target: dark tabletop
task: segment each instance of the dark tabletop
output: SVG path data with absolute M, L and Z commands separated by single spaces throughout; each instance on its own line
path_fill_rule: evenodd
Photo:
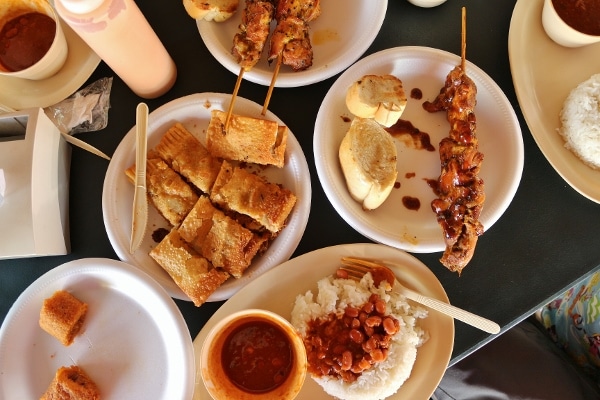
M 460 55 L 460 8 L 466 5 L 468 12 L 468 59 L 486 72 L 502 89 L 515 109 L 523 133 L 525 160 L 522 180 L 513 201 L 504 214 L 480 239 L 473 259 L 460 277 L 444 268 L 438 261 L 440 254 L 414 254 L 438 276 L 452 304 L 497 321 L 505 331 L 531 314 L 539 307 L 600 266 L 600 206 L 577 193 L 554 170 L 537 147 L 520 111 L 512 81 L 507 46 L 510 21 L 516 0 L 449 0 L 441 6 L 429 9 L 416 7 L 404 0 L 390 0 L 382 29 L 365 55 L 396 46 L 429 46 Z M 71 250 L 69 255 L 0 261 L 0 322 L 21 292 L 45 272 L 70 260 L 92 257 L 117 258 L 107 237 L 102 216 L 102 189 L 108 161 L 73 147 L 71 164 L 69 206 Z M 370 241 L 350 227 L 338 214 L 327 199 L 318 179 L 312 150 L 314 122 L 321 102 L 337 75 L 322 82 L 298 88 L 275 88 L 269 109 L 288 125 L 302 146 L 310 168 L 313 196 L 308 226 L 294 256 L 332 245 Z M 176 98 L 197 92 L 214 92 L 231 93 L 237 77 L 220 65 L 203 44 L 194 21 L 187 15 L 180 1 L 162 1 L 138 0 L 138 4 L 176 62 L 178 69 L 178 79 L 173 89 L 160 98 L 146 101 L 151 111 Z M 115 75 L 111 95 L 108 127 L 101 131 L 77 136 L 111 155 L 123 137 L 135 123 L 135 107 L 142 99 L 136 96 Z M 495 337 L 456 321 L 455 343 L 451 363 L 455 362 Z M 175 300 L 188 324 L 190 336 L 194 339 L 204 324 L 222 303 L 207 303 L 196 309 L 191 302 Z M 246 81 L 241 86 L 239 95 L 262 104 L 267 91 L 266 87 Z M 115 74 L 102 62 L 88 82 Z

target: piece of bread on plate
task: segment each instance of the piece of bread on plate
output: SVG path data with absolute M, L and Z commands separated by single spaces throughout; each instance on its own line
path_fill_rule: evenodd
M 99 400 L 101 397 L 100 392 L 96 384 L 86 373 L 82 368 L 76 365 L 68 367 L 61 367 L 56 371 L 55 376 L 46 391 L 39 400 Z
M 204 193 L 209 193 L 220 170 L 221 161 L 211 155 L 203 144 L 178 121 L 164 135 L 159 143 L 154 149 L 161 158 L 174 170 L 180 174 Z
M 277 234 L 285 226 L 286 220 L 295 205 L 297 198 L 290 190 L 279 185 L 268 181 L 262 177 L 243 168 L 235 166 L 228 162 L 224 161 L 210 196 L 211 201 L 225 210 L 230 210 L 250 217 L 273 234 Z
M 202 195 L 196 204 L 182 223 L 178 230 L 182 238 L 195 250 L 210 261 L 213 266 L 222 268 L 236 278 L 240 278 L 258 252 L 263 248 L 269 238 L 267 235 L 258 235 L 248 229 L 213 206 L 208 197 Z
M 189 16 L 197 20 L 202 20 L 220 22 L 227 20 L 235 13 L 239 5 L 239 0 L 183 0 L 184 7 Z
M 74 296 L 66 290 L 57 290 L 52 296 L 44 300 L 40 313 L 39 320 L 39 324 L 42 329 L 60 341 L 65 346 L 70 346 L 73 342 L 75 337 L 79 334 L 88 310 L 88 305 Z
M 152 152 L 149 152 L 147 161 L 146 178 L 147 195 L 154 206 L 165 219 L 173 226 L 179 226 L 181 222 L 193 207 L 197 200 L 198 196 L 192 187 L 163 160 Z M 124 172 L 132 184 L 135 180 L 135 164 Z
M 157 246 L 150 251 L 150 255 L 171 277 L 177 285 L 193 302 L 195 306 L 199 306 L 203 304 L 214 291 L 229 278 L 229 274 L 216 268 L 204 257 L 197 252 L 187 243 L 183 239 L 177 230 L 173 229 Z
M 207 150 L 215 157 L 264 165 L 273 165 L 280 168 L 284 166 L 284 159 L 287 142 L 288 130 L 286 126 L 281 126 L 275 121 L 232 114 L 229 123 L 226 133 L 225 128 L 226 112 L 214 109 L 211 113 L 211 119 L 206 134 Z
M 346 94 L 346 103 L 347 107 L 351 113 L 358 117 L 365 118 L 372 118 L 385 127 L 389 127 L 396 123 L 402 114 L 407 104 L 407 99 L 403 87 L 402 81 L 393 75 L 365 75 L 349 87 Z
M 386 200 L 394 186 L 397 176 L 397 152 L 394 140 L 390 135 L 379 123 L 372 119 L 355 117 L 352 122 L 350 127 L 342 141 L 339 150 L 339 158 L 343 173 L 350 193 L 354 200 L 362 204 L 363 209 L 372 210 L 378 207 Z

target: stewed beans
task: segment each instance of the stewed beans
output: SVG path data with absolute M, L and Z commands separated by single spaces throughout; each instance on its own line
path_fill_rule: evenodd
M 377 294 L 372 294 L 367 302 L 360 307 L 349 306 L 345 309 L 344 314 L 339 316 L 333 313 L 320 319 L 310 321 L 307 333 L 304 340 L 309 364 L 309 372 L 316 376 L 331 376 L 336 378 L 340 377 L 347 382 L 353 382 L 359 377 L 361 373 L 371 368 L 377 363 L 383 361 L 387 358 L 392 337 L 399 331 L 400 327 L 399 321 L 392 316 L 386 314 L 386 303 Z

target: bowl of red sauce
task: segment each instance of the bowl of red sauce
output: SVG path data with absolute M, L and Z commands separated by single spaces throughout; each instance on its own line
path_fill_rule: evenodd
M 201 351 L 201 375 L 207 390 L 214 400 L 234 399 L 239 400 L 277 399 L 288 400 L 294 399 L 302 387 L 306 376 L 307 366 L 306 352 L 302 339 L 293 326 L 283 317 L 273 312 L 257 309 L 250 309 L 231 314 L 219 322 L 207 335 Z
M 57 73 L 65 63 L 68 53 L 68 45 L 60 21 L 52 5 L 46 0 L 1 0 L 0 5 L 0 74 L 18 78 L 37 80 L 45 79 Z
M 579 47 L 595 43 L 600 42 L 600 1 L 596 0 L 544 0 L 542 15 L 542 22 L 544 29 L 549 37 L 558 44 L 567 47 Z

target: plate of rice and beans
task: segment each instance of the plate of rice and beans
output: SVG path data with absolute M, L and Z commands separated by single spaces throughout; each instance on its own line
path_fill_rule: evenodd
M 530 131 L 542 153 L 557 172 L 567 183 L 582 195 L 595 202 L 600 204 L 600 120 L 600 79 L 598 67 L 600 60 L 600 43 L 578 48 L 569 48 L 558 45 L 547 36 L 542 25 L 542 14 L 543 0 L 519 0 L 515 6 L 510 27 L 508 44 L 511 70 L 518 101 Z
M 297 399 L 324 399 L 328 398 L 351 399 L 375 398 L 400 399 L 429 399 L 442 377 L 449 363 L 454 341 L 454 323 L 452 318 L 411 302 L 376 285 L 369 273 L 360 281 L 345 279 L 337 274 L 343 256 L 382 260 L 391 267 L 399 281 L 422 294 L 448 302 L 448 298 L 441 284 L 427 266 L 408 253 L 381 244 L 363 243 L 341 245 L 320 249 L 287 261 L 250 283 L 229 299 L 209 320 L 194 340 L 196 366 L 200 365 L 201 350 L 208 333 L 223 319 L 234 313 L 248 309 L 261 309 L 273 312 L 290 321 L 303 338 L 309 363 L 307 376 Z M 210 398 L 198 367 L 194 399 Z

